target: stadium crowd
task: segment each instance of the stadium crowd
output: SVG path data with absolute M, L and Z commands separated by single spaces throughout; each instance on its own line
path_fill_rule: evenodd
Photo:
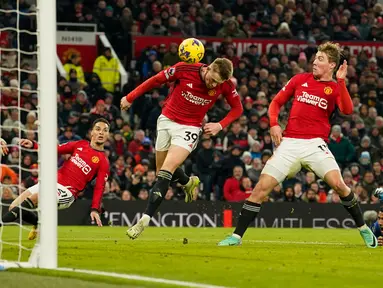
M 210 64 L 218 55 L 231 59 L 235 67 L 233 80 L 244 105 L 244 113 L 239 120 L 215 137 L 200 136 L 200 144 L 183 166 L 188 174 L 198 175 L 202 181 L 199 198 L 210 200 L 244 201 L 257 182 L 263 166 L 274 152 L 269 133 L 268 104 L 293 75 L 310 70 L 317 44 L 326 40 L 357 40 L 380 41 L 383 36 L 383 5 L 370 0 L 328 1 L 271 0 L 267 1 L 227 1 L 221 0 L 183 1 L 173 4 L 166 0 L 136 2 L 123 0 L 105 1 L 59 1 L 58 21 L 82 23 L 96 23 L 101 31 L 105 32 L 130 73 L 129 81 L 119 92 L 118 81 L 106 80 L 97 70 L 97 60 L 113 58 L 107 48 L 95 62 L 94 74 L 84 76 L 79 55 L 73 55 L 65 66 L 69 79 L 59 77 L 57 94 L 58 116 L 58 143 L 88 138 L 90 125 L 97 117 L 104 117 L 111 122 L 111 135 L 105 149 L 111 163 L 111 176 L 106 186 L 104 198 L 131 201 L 137 199 L 146 200 L 155 180 L 154 144 L 156 133 L 156 122 L 170 87 L 161 87 L 150 92 L 135 101 L 128 114 L 121 114 L 118 105 L 120 98 L 146 79 L 178 61 L 176 42 L 170 46 L 148 47 L 136 61 L 135 69 L 130 70 L 131 36 L 138 35 L 198 36 L 203 35 L 224 37 L 225 41 L 215 51 L 211 43 L 207 43 L 205 56 L 202 63 Z M 377 49 L 375 57 L 369 57 L 365 50 L 354 56 L 345 46 L 344 58 L 348 61 L 348 88 L 354 104 L 354 114 L 348 118 L 335 113 L 332 119 L 332 127 L 328 145 L 340 165 L 346 184 L 354 190 L 362 204 L 378 202 L 372 195 L 373 190 L 383 184 L 383 47 Z M 35 110 L 38 103 L 36 74 L 15 71 L 1 71 L 1 137 L 14 146 L 20 136 L 37 141 L 38 118 Z M 22 183 L 23 188 L 33 185 L 38 178 L 36 153 L 12 146 L 10 155 L 1 159 L 0 180 L 4 187 L 2 199 L 13 199 L 20 189 L 10 184 Z M 268 201 L 338 202 L 340 198 L 311 172 L 304 170 L 294 178 L 285 181 L 270 194 Z M 285 55 L 275 45 L 264 55 L 254 44 L 239 58 L 231 38 L 258 37 L 296 39 L 307 39 L 308 47 L 302 50 L 294 46 Z M 229 108 L 222 98 L 208 113 L 207 120 L 214 122 L 224 118 Z M 1 66 L 10 69 L 17 66 L 17 54 L 13 52 L 1 52 Z M 0 24 L 4 27 L 14 27 L 14 13 L 2 13 Z M 167 200 L 176 200 L 183 196 L 180 188 L 175 186 L 168 189 Z M 12 32 L 8 40 L 0 43 L 3 48 L 18 48 Z M 36 39 L 30 37 L 18 45 L 27 52 Z M 281 126 L 285 127 L 290 103 L 282 111 L 280 118 Z M 21 60 L 23 70 L 32 70 L 33 65 L 25 55 Z M 22 11 L 31 11 L 34 7 L 23 0 L 19 0 Z M 33 17 L 24 23 L 31 30 L 35 29 Z M 92 191 L 91 187 L 83 192 L 83 198 L 90 198 Z M 15 1 L 5 1 L 9 10 Z M 18 98 L 18 87 L 22 89 Z

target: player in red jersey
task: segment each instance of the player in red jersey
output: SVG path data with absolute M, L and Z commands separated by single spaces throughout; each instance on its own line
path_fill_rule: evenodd
M 135 240 L 149 224 L 151 218 L 161 203 L 167 191 L 171 181 L 176 181 L 185 187 L 186 202 L 193 201 L 195 188 L 199 185 L 199 178 L 187 177 L 180 166 L 198 144 L 198 140 L 202 131 L 203 120 L 207 112 L 214 104 L 220 95 L 225 97 L 232 109 L 225 118 L 218 123 L 206 123 L 203 128 L 206 134 L 215 135 L 241 115 L 243 110 L 240 98 L 233 83 L 229 80 L 232 76 L 233 68 L 231 61 L 227 59 L 218 58 L 208 66 L 200 63 L 192 64 L 178 63 L 152 77 L 143 83 L 121 100 L 121 109 L 128 109 L 133 101 L 147 91 L 169 82 L 174 83 L 171 91 L 165 103 L 157 123 L 156 156 L 157 175 L 158 180 L 151 191 L 147 208 L 144 214 L 137 224 L 127 230 L 127 235 Z
M 101 211 L 101 201 L 104 189 L 109 173 L 109 162 L 104 153 L 104 144 L 108 139 L 110 123 L 102 117 L 94 121 L 91 133 L 91 141 L 82 140 L 58 145 L 58 155 L 70 154 L 71 156 L 58 171 L 57 196 L 58 209 L 65 209 L 71 206 L 81 191 L 85 189 L 86 185 L 96 178 L 96 182 L 93 194 L 93 198 L 91 206 L 91 219 L 96 222 L 98 226 L 102 226 L 99 214 Z M 13 222 L 20 216 L 20 207 L 31 209 L 36 208 L 38 203 L 39 183 L 25 190 L 11 205 L 9 211 L 3 217 L 3 223 Z M 37 237 L 37 227 L 38 219 L 36 214 L 27 210 L 23 210 L 21 216 L 24 221 L 33 225 L 33 228 L 28 237 L 31 241 Z M 38 149 L 37 143 L 26 139 L 21 139 L 19 143 L 21 146 L 32 149 Z
M 221 246 L 233 246 L 241 244 L 241 240 L 248 226 L 256 217 L 260 210 L 263 199 L 280 183 L 287 177 L 293 177 L 303 166 L 315 172 L 320 178 L 324 179 L 331 188 L 339 194 L 342 204 L 353 218 L 367 247 L 372 248 L 377 247 L 377 240 L 365 223 L 355 194 L 345 185 L 334 157 L 327 147 L 328 136 L 330 132 L 330 125 L 329 118 L 337 106 L 342 113 L 348 115 L 353 113 L 353 104 L 346 87 L 345 80 L 347 73 L 347 61 L 343 62 L 336 74 L 337 81 L 333 81 L 333 75 L 340 61 L 341 50 L 338 44 L 329 42 L 319 46 L 313 65 L 313 72 L 295 75 L 276 96 L 272 101 L 269 108 L 270 124 L 270 134 L 277 148 L 262 170 L 260 179 L 250 196 L 243 205 L 236 229 L 232 235 L 217 244 Z M 278 123 L 278 116 L 280 109 L 291 97 L 294 97 L 287 125 L 282 138 L 282 130 Z

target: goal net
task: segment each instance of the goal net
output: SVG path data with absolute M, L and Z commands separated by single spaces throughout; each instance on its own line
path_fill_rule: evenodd
M 29 224 L 23 223 L 20 216 L 14 223 L 3 223 L 0 217 L 0 270 L 12 267 L 30 267 L 57 268 L 57 208 L 56 201 L 57 141 L 56 66 L 56 34 L 56 12 L 55 1 L 35 0 L 16 0 L 9 4 L 5 1 L 0 1 L 0 11 L 3 20 L 0 29 L 0 74 L 1 78 L 0 89 L 0 136 L 6 143 L 9 153 L 0 157 L 0 216 L 4 215 L 8 211 L 12 201 L 30 187 L 39 183 L 39 204 L 36 210 L 39 220 L 38 226 L 39 237 L 32 241 L 28 240 L 28 234 L 31 228 Z M 23 138 L 38 142 L 39 146 L 38 151 L 19 146 L 19 140 Z M 22 213 L 25 208 L 19 207 Z

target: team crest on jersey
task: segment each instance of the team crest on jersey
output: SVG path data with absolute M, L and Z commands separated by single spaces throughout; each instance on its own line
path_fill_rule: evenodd
M 331 87 L 327 86 L 324 88 L 324 92 L 326 95 L 330 95 L 333 91 Z
M 101 160 L 96 156 L 93 156 L 91 159 L 92 162 L 96 164 Z
M 216 92 L 213 88 L 212 90 L 209 90 L 208 93 L 209 96 L 214 96 Z

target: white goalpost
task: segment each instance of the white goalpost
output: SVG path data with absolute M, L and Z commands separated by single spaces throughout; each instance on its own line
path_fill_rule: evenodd
M 39 201 L 40 213 L 39 217 L 40 221 L 40 255 L 38 263 L 39 268 L 57 268 L 57 187 L 57 102 L 56 95 L 57 91 L 56 60 L 56 1 L 37 0 L 37 12 L 38 41 L 39 85 L 40 98 L 39 104 L 40 130 L 40 172 L 39 176 L 40 184 L 40 190 Z
M 36 7 L 36 12 L 32 11 L 27 12 L 19 10 L 19 0 L 13 10 L 5 10 L 1 6 L 0 13 L 13 13 L 17 15 L 16 28 L 6 27 L 0 29 L 0 33 L 16 33 L 17 48 L 0 48 L 0 52 L 17 52 L 17 67 L 9 69 L 0 67 L 0 73 L 17 71 L 19 87 L 0 87 L 4 89 L 17 89 L 17 106 L 8 108 L 18 109 L 19 116 L 18 138 L 22 136 L 21 131 L 27 132 L 20 123 L 20 112 L 27 109 L 20 107 L 22 90 L 21 77 L 21 72 L 37 74 L 38 82 L 37 90 L 38 98 L 38 128 L 39 150 L 38 155 L 40 192 L 38 212 L 39 216 L 39 237 L 32 250 L 22 243 L 29 240 L 23 239 L 23 226 L 21 221 L 12 225 L 19 228 L 17 240 L 13 241 L 3 240 L 7 233 L 8 225 L 0 227 L 0 270 L 17 267 L 34 267 L 52 269 L 57 268 L 57 200 L 56 196 L 57 186 L 57 102 L 56 39 L 56 1 L 37 0 Z M 37 52 L 22 51 L 20 45 L 21 34 L 37 35 Z M 21 55 L 37 55 L 36 72 L 21 70 Z M 33 32 L 20 29 L 20 18 L 24 16 L 35 16 L 36 16 L 37 31 Z M 10 206 L 2 203 L 2 186 L 0 182 L 0 224 L 2 212 Z M 21 167 L 21 155 L 18 167 L 19 175 L 19 185 L 15 185 L 20 192 L 21 185 L 21 172 L 29 170 Z M 14 247 L 11 251 L 19 255 L 13 255 L 12 260 L 8 260 L 5 252 L 7 248 L 18 246 L 17 251 Z M 26 260 L 21 255 L 23 251 L 31 251 L 28 262 L 22 262 L 22 258 Z M 8 143 L 9 148 L 18 146 L 14 143 Z M 0 106 L 2 103 L 2 91 L 0 91 Z M 9 128 L 0 125 L 1 130 Z

